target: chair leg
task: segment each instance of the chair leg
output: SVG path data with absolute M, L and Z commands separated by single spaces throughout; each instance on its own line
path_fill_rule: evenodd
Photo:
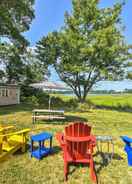
M 96 184 L 97 182 L 97 178 L 95 172 L 94 164 L 93 159 L 91 159 L 90 164 L 90 172 L 91 178 Z
M 66 162 L 64 162 L 64 180 L 67 181 L 68 177 L 67 179 L 68 171 L 68 163 Z
M 23 140 L 21 152 L 22 150 L 23 154 L 26 150 L 26 147 L 27 141 L 25 136 L 23 134 Z

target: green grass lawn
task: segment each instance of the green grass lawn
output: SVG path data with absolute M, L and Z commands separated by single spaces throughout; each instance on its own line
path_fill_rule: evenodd
M 127 110 L 132 109 L 132 95 L 127 94 L 121 95 L 114 94 L 116 95 L 111 95 L 95 96 L 90 96 L 89 98 L 91 101 L 93 103 L 100 107 L 102 106 L 102 107 L 114 109 L 118 110 L 122 109 L 125 110 L 125 109 Z
M 127 95 L 122 96 L 116 95 L 118 96 L 90 96 L 89 99 L 95 104 L 104 108 L 96 109 L 86 109 L 85 113 L 75 110 L 65 112 L 69 119 L 65 122 L 58 121 L 60 122 L 40 122 L 36 125 L 32 125 L 31 111 L 34 107 L 24 105 L 5 107 L 0 107 L 0 122 L 3 123 L 16 125 L 17 129 L 28 127 L 32 129 L 35 128 L 42 128 L 42 131 L 52 132 L 55 136 L 56 132 L 63 131 L 67 123 L 72 120 L 85 119 L 92 127 L 92 133 L 96 135 L 109 135 L 113 136 L 115 145 L 115 153 L 114 157 L 111 162 L 108 163 L 100 154 L 97 154 L 96 149 L 94 158 L 95 162 L 95 166 L 98 178 L 100 184 L 132 184 L 132 167 L 127 167 L 127 158 L 125 153 L 123 150 L 123 144 L 120 138 L 121 135 L 127 135 L 132 137 L 132 114 L 131 110 L 132 104 L 132 95 Z M 39 161 L 33 158 L 30 158 L 30 154 L 28 150 L 25 154 L 19 152 L 13 155 L 7 160 L 1 163 L 0 164 L 0 184 L 59 184 L 64 183 L 63 176 L 63 162 L 62 153 L 58 146 L 58 143 L 54 135 L 53 143 L 54 149 L 54 154 L 46 157 Z M 92 183 L 89 176 L 89 167 L 77 166 L 71 166 L 67 184 L 90 184 Z M 119 107 L 125 107 L 129 105 L 129 111 L 127 112 Z M 104 148 L 104 152 L 108 152 L 105 146 Z

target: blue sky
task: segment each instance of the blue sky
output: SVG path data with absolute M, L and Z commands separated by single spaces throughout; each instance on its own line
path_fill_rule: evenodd
M 47 35 L 48 32 L 52 32 L 52 31 L 60 29 L 60 28 L 64 23 L 64 15 L 65 11 L 71 11 L 72 7 L 71 0 L 36 0 L 35 7 L 35 16 L 36 16 L 31 25 L 29 31 L 25 33 L 25 35 L 30 42 L 32 46 L 35 45 L 36 42 L 40 40 L 43 35 Z M 127 2 L 124 8 L 123 9 L 122 16 L 124 25 L 126 26 L 125 34 L 126 38 L 129 43 L 132 43 L 132 23 L 131 25 L 132 17 L 132 0 L 127 0 Z M 100 6 L 103 7 L 108 7 L 113 5 L 118 0 L 100 0 Z
M 40 40 L 43 36 L 48 34 L 48 33 L 53 31 L 55 30 L 59 30 L 64 23 L 64 15 L 65 11 L 71 11 L 72 7 L 71 0 L 36 0 L 35 7 L 35 16 L 36 16 L 32 23 L 28 32 L 24 33 L 24 34 L 31 44 L 31 46 L 35 46 L 35 43 Z M 123 23 L 124 24 L 126 28 L 124 34 L 128 43 L 132 44 L 132 0 L 127 0 L 127 2 L 123 9 L 122 15 Z M 113 5 L 114 3 L 118 1 L 119 0 L 100 0 L 100 7 L 109 7 Z M 51 80 L 57 80 L 59 79 L 55 72 L 52 73 L 55 73 L 51 76 Z M 127 80 L 125 83 L 127 88 Z M 110 87 L 112 84 L 113 83 L 110 83 Z

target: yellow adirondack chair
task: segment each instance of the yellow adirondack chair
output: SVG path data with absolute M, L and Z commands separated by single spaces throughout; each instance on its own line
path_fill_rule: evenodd
M 8 131 L 14 128 L 14 126 L 10 125 L 11 126 L 6 126 L 0 125 L 0 134 L 6 133 Z
M 17 150 L 21 149 L 22 152 L 25 152 L 26 148 L 27 140 L 27 136 L 30 131 L 30 129 L 23 129 L 25 130 L 21 130 L 16 132 L 0 135 L 0 161 L 4 160 L 5 159 L 10 155 L 17 151 Z
M 0 156 L 2 153 L 2 147 L 3 137 L 0 137 Z

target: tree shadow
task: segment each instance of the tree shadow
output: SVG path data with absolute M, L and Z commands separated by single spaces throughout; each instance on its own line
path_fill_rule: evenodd
M 31 149 L 30 145 L 27 145 L 26 152 L 23 153 L 20 148 L 19 150 L 18 150 L 14 153 L 12 154 L 15 156 L 24 155 L 22 154 L 29 153 L 31 156 Z M 58 154 L 61 150 L 62 149 L 58 146 L 53 146 L 52 149 L 51 153 L 47 154 L 46 156 L 52 155 L 51 156 Z M 39 148 L 38 147 L 38 146 L 34 146 L 34 150 Z
M 52 155 L 59 154 L 57 153 L 61 152 L 62 149 L 58 146 L 53 146 L 53 150 Z
M 29 112 L 33 112 L 31 111 L 35 108 L 34 107 L 29 105 L 23 104 L 18 104 L 20 105 L 16 105 L 2 106 L 0 108 L 0 115 L 4 115 L 11 114 L 18 112 L 24 112 L 22 111 Z
M 88 168 L 91 166 L 89 164 L 85 163 L 76 163 L 72 162 L 68 164 L 69 168 L 68 175 L 72 175 L 77 169 L 82 168 L 80 169 L 84 168 Z M 98 184 L 98 178 L 96 173 L 95 171 L 96 179 L 97 179 L 96 184 Z M 71 168 L 70 166 L 75 166 Z
M 79 121 L 86 122 L 87 120 L 87 119 L 83 117 L 68 115 L 67 116 L 66 114 L 65 119 L 61 120 L 47 120 L 41 121 L 43 120 L 39 121 L 37 121 L 33 124 L 43 124 L 58 125 L 64 125 L 68 124 L 72 122 L 73 123 L 78 121 L 81 122 Z
M 101 105 L 96 105 L 96 108 L 99 109 L 112 110 L 122 112 L 132 112 L 132 107 L 131 106 L 126 104 L 127 105 L 123 105 L 119 104 L 117 106 L 113 106 Z
M 103 168 L 108 166 L 112 160 L 112 159 L 115 160 L 122 160 L 123 158 L 119 155 L 116 153 L 115 152 L 112 158 L 111 157 L 111 153 L 108 153 L 98 152 L 93 156 L 95 157 L 99 156 L 102 158 L 100 159 L 102 160 L 93 162 L 95 163 L 95 168 L 97 169 L 95 169 L 97 174 L 99 175 L 100 172 Z

